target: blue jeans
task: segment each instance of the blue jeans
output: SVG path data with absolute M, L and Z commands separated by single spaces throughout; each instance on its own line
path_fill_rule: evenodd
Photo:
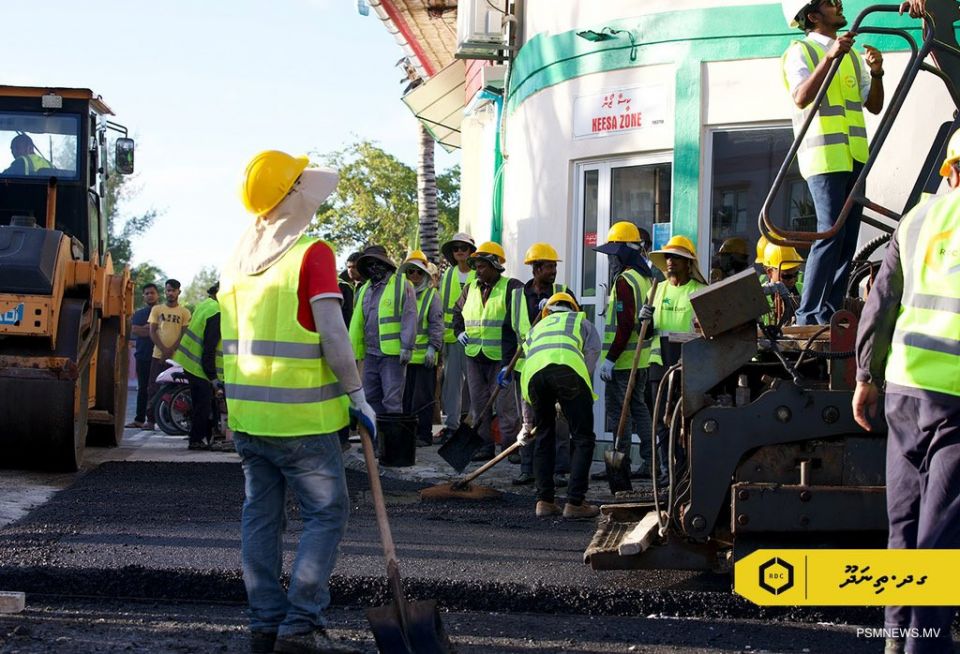
M 629 414 L 625 432 L 617 450 L 625 454 L 625 458 L 629 466 L 632 438 L 632 433 L 639 437 L 639 452 L 645 464 L 649 467 L 653 435 L 650 411 L 645 402 L 645 389 L 650 368 L 637 368 L 635 380 L 635 385 L 629 401 Z M 613 432 L 616 446 L 616 436 L 621 410 L 624 403 L 630 374 L 628 369 L 614 371 L 612 380 L 606 384 L 605 407 L 607 429 Z
M 248 598 L 251 631 L 277 632 L 280 637 L 303 633 L 324 626 L 322 612 L 330 603 L 328 580 L 335 565 L 340 541 L 345 531 L 349 511 L 348 496 L 339 440 L 334 434 L 293 437 L 260 437 L 238 432 L 234 438 L 245 476 L 245 494 L 241 528 L 243 576 Z M 303 528 L 292 569 L 289 589 L 285 594 L 281 584 L 283 557 L 283 534 L 286 524 L 285 498 L 288 485 L 298 502 Z
M 796 325 L 827 325 L 835 311 L 842 309 L 852 260 L 856 252 L 863 206 L 856 202 L 843 226 L 833 238 L 817 240 L 811 248 L 805 265 L 803 290 L 800 305 L 796 312 Z M 812 176 L 806 180 L 816 209 L 818 231 L 825 231 L 833 227 L 863 167 L 862 163 L 854 162 L 853 172 L 830 173 Z

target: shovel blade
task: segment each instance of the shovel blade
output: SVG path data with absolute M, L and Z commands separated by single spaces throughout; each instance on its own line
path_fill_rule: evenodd
M 462 473 L 468 466 L 475 452 L 484 445 L 484 441 L 474 428 L 467 424 L 462 422 L 454 433 L 438 450 L 438 454 L 458 473 Z
M 612 494 L 627 491 L 632 491 L 632 484 L 630 480 L 630 473 L 629 464 L 625 454 L 612 449 L 604 452 L 604 459 L 610 490 Z
M 449 654 L 453 651 L 441 621 L 436 602 L 432 600 L 404 602 L 405 614 L 401 619 L 400 610 L 395 602 L 385 606 L 367 609 L 367 617 L 379 651 L 383 654 Z

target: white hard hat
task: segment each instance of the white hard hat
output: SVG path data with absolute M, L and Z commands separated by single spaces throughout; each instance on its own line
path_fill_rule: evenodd
M 811 3 L 810 0 L 781 0 L 782 8 L 785 20 L 790 28 L 798 28 L 802 27 L 796 19 L 797 15 L 806 7 Z

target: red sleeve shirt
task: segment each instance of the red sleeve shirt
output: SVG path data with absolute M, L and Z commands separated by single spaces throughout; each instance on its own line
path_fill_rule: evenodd
M 339 286 L 334 252 L 327 244 L 321 241 L 314 244 L 307 250 L 302 262 L 298 289 L 298 321 L 306 330 L 317 331 L 310 304 L 310 300 L 318 298 L 336 298 L 342 302 L 343 298 Z
M 636 305 L 633 290 L 627 280 L 621 276 L 616 280 L 616 306 L 609 309 L 615 310 L 617 317 L 617 327 L 614 339 L 610 347 L 606 358 L 611 361 L 615 361 L 625 350 L 629 342 L 629 338 L 635 327 Z

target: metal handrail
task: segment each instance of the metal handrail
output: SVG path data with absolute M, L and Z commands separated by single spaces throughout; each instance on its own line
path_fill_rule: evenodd
M 880 122 L 871 144 L 869 155 L 834 225 L 824 232 L 805 232 L 787 230 L 774 225 L 769 217 L 770 209 L 799 150 L 800 145 L 827 95 L 828 89 L 842 62 L 842 57 L 832 62 L 827 75 L 812 104 L 817 109 L 809 112 L 786 157 L 762 206 L 758 222 L 761 234 L 774 244 L 784 246 L 805 246 L 815 241 L 833 237 L 841 229 L 856 203 L 894 221 L 899 221 L 901 214 L 869 200 L 864 193 L 866 179 L 920 70 L 931 72 L 943 81 L 956 106 L 960 109 L 960 96 L 950 76 L 923 61 L 932 51 L 960 57 L 960 50 L 936 38 L 936 23 L 929 12 L 925 12 L 923 45 L 918 48 L 914 38 L 903 29 L 876 27 L 860 27 L 863 20 L 872 13 L 900 12 L 900 5 L 876 5 L 864 9 L 856 19 L 850 31 L 859 34 L 886 34 L 903 38 L 910 48 L 910 57 L 906 71 L 900 81 Z M 865 215 L 861 221 L 887 232 L 893 232 L 893 227 Z

